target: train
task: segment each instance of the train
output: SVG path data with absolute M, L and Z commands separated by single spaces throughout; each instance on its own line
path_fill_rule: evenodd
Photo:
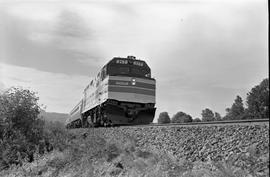
M 156 109 L 155 105 L 156 103 L 156 80 L 151 75 L 151 69 L 145 61 L 138 59 L 134 56 L 129 56 L 125 57 L 113 57 L 108 63 L 103 66 L 94 79 L 89 82 L 83 91 L 82 98 L 70 112 L 69 117 L 66 122 L 66 128 L 76 128 L 99 127 L 104 127 L 122 125 L 132 125 L 151 124 L 154 118 Z

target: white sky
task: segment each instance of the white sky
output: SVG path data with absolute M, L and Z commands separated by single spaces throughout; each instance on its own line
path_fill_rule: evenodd
M 183 111 L 195 117 L 200 117 L 201 111 L 207 107 L 224 115 L 226 107 L 230 107 L 237 94 L 245 98 L 248 91 L 268 76 L 268 13 L 266 0 L 247 1 L 241 0 L 227 0 L 211 1 L 207 0 L 173 1 L 141 1 L 137 0 L 121 1 L 95 1 L 27 0 L 0 1 L 0 89 L 18 85 L 37 91 L 41 103 L 47 106 L 47 111 L 62 112 L 69 112 L 81 97 L 83 89 L 90 80 L 106 62 L 115 56 L 121 56 L 134 55 L 138 58 L 145 59 L 152 69 L 153 74 L 157 81 L 157 117 L 161 111 L 168 111 L 171 116 L 178 111 Z

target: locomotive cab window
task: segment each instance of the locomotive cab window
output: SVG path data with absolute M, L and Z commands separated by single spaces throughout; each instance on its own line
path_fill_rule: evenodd
M 151 76 L 151 75 L 150 71 L 148 71 L 144 69 L 136 68 L 132 68 L 131 70 L 131 74 L 138 77 L 146 77 L 150 78 Z
M 119 74 L 129 74 L 130 70 L 129 67 L 120 67 L 119 70 Z
M 129 73 L 129 67 L 125 66 L 127 67 L 112 66 L 111 66 L 108 71 L 108 74 L 111 75 L 128 75 Z

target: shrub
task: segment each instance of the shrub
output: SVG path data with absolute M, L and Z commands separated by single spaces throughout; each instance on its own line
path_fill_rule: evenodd
M 28 160 L 30 162 L 34 160 L 34 155 L 36 148 L 39 144 L 43 136 L 43 131 L 44 121 L 38 119 L 38 115 L 40 111 L 40 108 L 37 102 L 38 98 L 34 92 L 25 89 L 12 87 L 0 95 L 0 125 L 1 129 L 0 140 L 0 164 L 1 168 L 6 168 L 12 164 L 21 164 L 24 159 Z
M 222 119 L 221 115 L 217 112 L 216 111 L 214 117 L 216 122 L 217 121 L 222 121 Z
M 224 118 L 226 120 L 240 120 L 244 118 L 245 110 L 242 99 L 241 97 L 237 95 L 236 99 L 235 99 L 233 104 L 232 104 L 231 108 L 227 108 L 226 111 L 227 112 Z
M 203 112 L 201 113 L 202 117 L 202 121 L 206 122 L 207 121 L 214 121 L 215 119 L 213 111 L 208 108 L 205 109 L 201 111 Z
M 201 119 L 199 118 L 195 118 L 195 120 L 194 118 L 192 122 L 201 122 Z
M 173 117 L 171 122 L 174 123 L 183 123 L 192 122 L 192 117 L 189 115 L 183 112 L 177 112 Z
M 168 112 L 161 112 L 158 119 L 158 123 L 164 124 L 165 123 L 170 123 L 170 118 L 168 114 Z
M 72 134 L 68 132 L 63 123 L 57 121 L 55 122 L 45 122 L 44 131 L 44 139 L 46 143 L 46 150 L 49 151 L 53 149 L 56 149 L 60 151 L 63 151 L 69 143 L 68 141 L 71 139 L 72 139 Z

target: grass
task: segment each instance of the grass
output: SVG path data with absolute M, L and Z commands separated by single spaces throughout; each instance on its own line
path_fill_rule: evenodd
M 41 156 L 36 155 L 34 162 L 30 163 L 26 162 L 21 166 L 13 166 L 7 170 L 1 171 L 0 176 L 6 177 L 21 176 L 39 176 L 43 177 L 47 176 L 56 177 L 101 177 L 99 176 L 109 177 L 113 176 L 118 177 L 124 177 L 128 176 L 133 177 L 199 177 L 244 177 L 269 176 L 269 157 L 261 156 L 256 149 L 256 145 L 249 147 L 246 152 L 241 154 L 237 157 L 233 155 L 221 161 L 215 162 L 211 161 L 203 162 L 202 161 L 190 162 L 184 159 L 177 159 L 171 154 L 162 150 L 158 150 L 153 147 L 142 149 L 136 145 L 136 140 L 132 137 L 124 136 L 120 138 L 116 137 L 106 139 L 98 134 L 96 134 L 92 131 L 81 133 L 66 133 L 55 131 L 56 138 L 62 138 L 60 142 L 55 140 L 55 147 L 53 151 L 48 152 Z M 235 164 L 237 158 L 241 158 L 247 161 L 251 167 L 250 170 L 244 170 L 240 168 Z M 255 168 L 257 164 L 264 163 L 268 163 L 268 168 L 264 169 Z

